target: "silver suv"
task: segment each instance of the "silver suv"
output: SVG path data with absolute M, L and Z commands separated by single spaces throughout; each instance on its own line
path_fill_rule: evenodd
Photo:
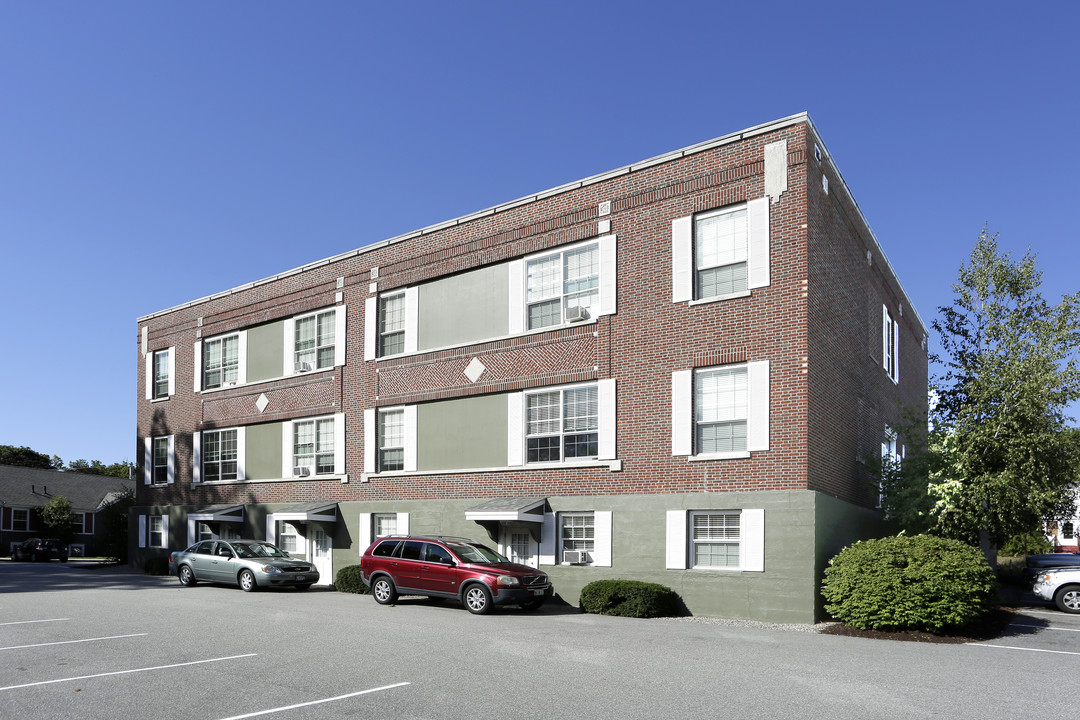
M 1035 595 L 1046 600 L 1052 600 L 1060 610 L 1070 613 L 1080 613 L 1080 567 L 1043 568 L 1037 572 L 1032 590 Z

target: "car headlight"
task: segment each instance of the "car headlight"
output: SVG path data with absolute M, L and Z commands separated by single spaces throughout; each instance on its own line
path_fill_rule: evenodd
M 262 568 L 263 572 L 267 574 L 279 574 L 283 572 L 279 567 L 271 565 L 263 565 Z
M 520 585 L 520 581 L 517 577 L 508 575 L 501 575 L 497 577 L 497 582 L 499 585 L 514 586 Z

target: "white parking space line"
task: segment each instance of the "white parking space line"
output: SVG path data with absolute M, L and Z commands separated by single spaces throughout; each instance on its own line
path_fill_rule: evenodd
M 41 647 L 56 645 L 72 644 L 124 638 L 139 637 L 148 635 L 148 633 L 133 634 L 74 640 L 52 642 L 18 646 L 0 647 L 0 651 Z
M 1 691 L 83 680 L 102 677 L 113 676 L 149 671 L 170 669 L 201 664 L 253 657 L 258 654 L 248 654 L 188 662 L 168 665 L 109 672 L 83 676 L 50 680 L 3 687 L 0 687 Z
M 411 683 L 405 682 L 379 687 L 334 697 L 302 703 L 235 716 L 222 719 L 223 720 L 242 720 L 249 718 L 310 706 L 327 703 L 387 690 L 409 685 Z
M 1043 630 L 1054 630 L 1063 631 L 1080 632 L 1080 628 L 1065 628 L 1042 626 L 1038 625 L 1018 624 L 1013 623 L 1010 627 L 1036 628 Z
M 1067 655 L 1080 656 L 1080 652 L 1074 652 L 1020 647 L 981 643 L 968 643 L 968 645 L 1001 649 L 1006 649 L 1033 652 L 1038 652 L 1054 654 L 1063 654 Z
M 25 624 L 40 623 L 51 622 L 64 621 L 71 620 L 68 618 L 57 618 L 53 619 L 32 620 L 24 621 L 16 621 L 10 622 L 0 623 L 0 626 L 14 625 Z

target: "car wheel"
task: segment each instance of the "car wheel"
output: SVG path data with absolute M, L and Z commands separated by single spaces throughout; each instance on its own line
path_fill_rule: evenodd
M 178 571 L 179 582 L 184 586 L 189 587 L 196 585 L 197 581 L 191 568 L 186 565 L 181 565 Z
M 12 560 L 17 562 L 22 560 L 21 554 L 18 548 L 17 548 L 13 551 L 12 556 Z
M 295 586 L 298 591 L 306 591 L 312 586 L 309 584 L 301 584 Z
M 387 605 L 392 604 L 397 600 L 397 592 L 393 582 L 389 577 L 384 576 L 380 576 L 373 582 L 371 587 L 372 595 L 379 604 Z
M 67 563 L 69 559 L 68 556 L 61 556 L 60 558 L 60 562 L 65 563 Z
M 1054 599 L 1057 606 L 1060 610 L 1070 613 L 1080 613 L 1080 586 L 1068 586 L 1058 590 L 1055 594 Z
M 247 570 L 242 570 L 239 575 L 239 584 L 242 590 L 246 592 L 252 592 L 258 589 L 257 583 L 255 577 L 251 571 Z
M 490 610 L 493 603 L 490 592 L 484 584 L 474 583 L 466 588 L 464 595 L 464 604 L 469 611 L 474 614 L 485 614 Z
M 540 608 L 544 604 L 545 598 L 539 597 L 521 603 L 520 607 L 525 610 L 535 610 Z

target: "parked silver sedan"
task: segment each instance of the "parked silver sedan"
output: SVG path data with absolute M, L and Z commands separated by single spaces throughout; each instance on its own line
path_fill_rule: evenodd
M 311 563 L 293 558 L 286 552 L 267 542 L 248 540 L 207 540 L 194 544 L 185 550 L 170 553 L 170 574 L 175 574 L 184 586 L 193 586 L 198 582 L 211 582 L 238 585 L 245 591 L 250 592 L 263 587 L 276 587 L 291 586 L 301 590 L 306 590 L 319 580 L 319 573 Z

